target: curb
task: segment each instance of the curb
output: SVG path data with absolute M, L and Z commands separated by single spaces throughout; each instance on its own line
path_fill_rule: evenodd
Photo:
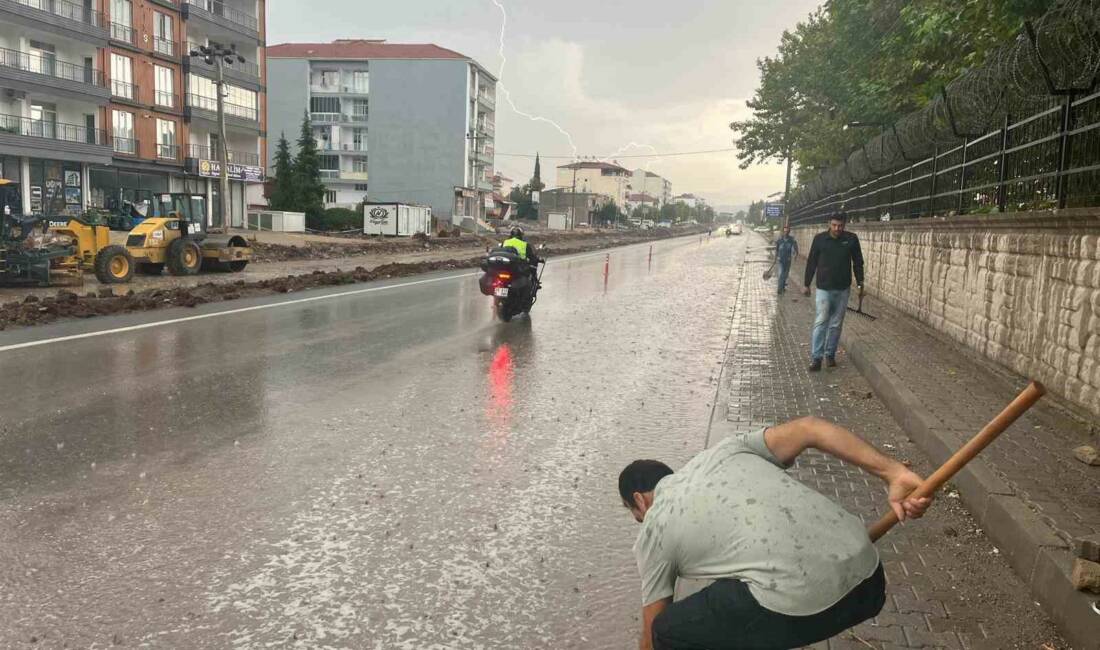
M 1083 650 L 1100 650 L 1100 616 L 1093 609 L 1094 598 L 1074 589 L 1071 582 L 1072 553 L 1063 540 L 1055 535 L 1050 529 L 980 457 L 967 465 L 952 479 L 968 509 L 1001 550 L 1017 574 L 1032 589 L 1032 594 L 1074 647 Z M 842 344 L 853 364 L 868 381 L 901 427 L 934 462 L 943 463 L 969 436 L 970 432 L 958 432 L 945 428 L 895 373 L 878 360 L 869 346 L 842 333 Z

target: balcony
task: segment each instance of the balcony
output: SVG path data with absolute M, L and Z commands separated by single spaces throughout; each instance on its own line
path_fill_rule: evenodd
M 163 161 L 178 161 L 180 153 L 180 146 L 174 144 L 158 143 L 157 148 L 157 159 Z
M 487 122 L 482 122 L 477 125 L 477 131 L 479 135 L 491 138 L 495 138 L 495 124 Z
M 124 43 L 132 47 L 138 47 L 137 32 L 131 26 L 119 23 L 110 22 L 110 39 L 114 41 Z
M 312 94 L 341 95 L 364 97 L 369 96 L 369 87 L 352 84 L 329 84 L 311 83 L 310 90 Z
M 368 149 L 366 143 L 344 143 L 339 147 L 339 151 L 346 153 L 367 153 Z
M 120 154 L 135 156 L 138 154 L 138 149 L 139 145 L 138 140 L 133 138 L 113 137 L 113 151 Z
M 111 93 L 112 97 L 131 101 L 137 101 L 139 96 L 139 89 L 135 84 L 115 80 L 111 80 Z
M 198 19 L 216 27 L 224 27 L 238 33 L 255 39 L 259 38 L 259 22 L 256 16 L 230 7 L 224 3 L 216 0 L 181 0 L 181 10 L 184 19 Z
M 213 149 L 209 146 L 192 144 L 188 146 L 188 158 L 199 160 L 211 160 L 221 162 L 223 157 L 220 149 Z M 236 164 L 254 166 L 260 166 L 259 154 L 250 152 L 244 152 L 229 150 L 229 163 Z
M 231 64 L 224 64 L 223 69 L 226 80 L 238 83 L 251 89 L 258 90 L 261 82 L 261 70 L 257 63 L 250 61 L 242 63 L 235 61 Z M 207 63 L 201 58 L 197 57 L 185 56 L 184 63 L 186 73 L 199 73 L 208 78 L 216 79 L 216 67 Z M 188 53 L 196 50 L 201 46 L 193 42 L 188 42 Z
M 341 113 L 315 112 L 310 115 L 311 122 L 314 124 L 338 124 L 341 120 Z
M 166 108 L 180 108 L 179 96 L 171 92 L 159 91 L 155 91 L 154 98 L 154 102 L 156 106 Z
M 258 108 L 238 105 L 223 101 L 227 126 L 256 133 L 260 131 Z M 186 96 L 187 105 L 185 109 L 185 114 L 189 119 L 202 120 L 217 125 L 217 98 L 189 93 Z
M 177 44 L 172 40 L 159 37 L 154 37 L 153 42 L 153 49 L 156 54 L 174 59 L 178 57 Z
M 5 48 L 0 48 L 0 81 L 2 85 L 20 90 L 49 95 L 60 95 L 79 100 L 104 103 L 110 95 L 102 71 L 66 62 Z
M 485 93 L 478 93 L 477 100 L 479 104 L 490 112 L 495 111 L 496 105 L 495 97 Z
M 319 171 L 320 178 L 325 179 L 331 179 L 329 180 L 339 179 L 341 174 L 340 170 L 329 170 L 323 169 Z
M 36 29 L 41 29 L 97 45 L 104 45 L 108 37 L 108 28 L 103 14 L 85 7 L 84 5 L 64 0 L 0 0 L 0 19 Z

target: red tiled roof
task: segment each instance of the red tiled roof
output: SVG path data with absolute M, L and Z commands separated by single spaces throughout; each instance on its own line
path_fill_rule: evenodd
M 630 171 L 616 164 L 603 162 L 578 162 L 558 166 L 559 169 L 603 169 L 620 170 L 626 172 Z
M 351 39 L 340 39 L 330 43 L 288 43 L 269 46 L 266 51 L 269 58 L 363 59 L 446 59 L 471 60 L 466 55 L 432 44 L 407 44 L 387 43 L 381 40 Z

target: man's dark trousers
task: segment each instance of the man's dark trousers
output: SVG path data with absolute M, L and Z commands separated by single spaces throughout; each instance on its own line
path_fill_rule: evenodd
M 654 620 L 653 631 L 654 647 L 658 650 L 715 650 L 736 649 L 775 650 L 797 648 L 825 640 L 877 615 L 885 603 L 885 577 L 881 564 L 873 575 L 858 585 L 837 603 L 820 613 L 809 616 L 791 616 L 773 612 L 760 605 L 743 582 L 729 579 L 720 580 L 692 596 L 672 604 Z

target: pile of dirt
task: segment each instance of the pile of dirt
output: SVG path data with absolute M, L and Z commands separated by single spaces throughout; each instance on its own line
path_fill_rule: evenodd
M 321 271 L 258 281 L 240 281 L 224 283 L 206 283 L 192 287 L 154 288 L 117 294 L 110 288 L 82 295 L 64 289 L 53 296 L 43 297 L 29 295 L 22 300 L 0 304 L 0 330 L 45 324 L 68 318 L 83 318 L 139 312 L 172 307 L 195 307 L 202 304 L 351 284 L 416 275 L 436 271 L 477 268 L 483 256 L 479 251 L 476 255 L 446 260 L 385 264 L 369 269 L 359 266 L 351 270 Z M 558 237 L 549 254 L 553 256 L 572 254 L 663 238 L 671 235 L 649 230 L 644 238 L 630 232 L 586 237 Z M 293 249 L 298 247 L 280 246 L 279 249 Z M 323 251 L 331 245 L 321 244 Z

